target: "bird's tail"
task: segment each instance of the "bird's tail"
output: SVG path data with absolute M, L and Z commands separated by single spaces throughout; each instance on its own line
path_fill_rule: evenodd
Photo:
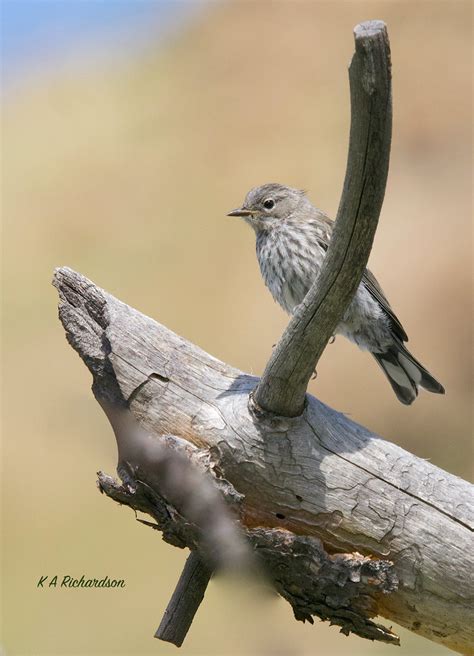
M 441 384 L 414 358 L 401 341 L 397 340 L 385 353 L 373 353 L 374 357 L 383 370 L 397 397 L 404 404 L 409 405 L 414 401 L 417 396 L 419 386 L 431 392 L 439 394 L 444 394 L 445 390 Z

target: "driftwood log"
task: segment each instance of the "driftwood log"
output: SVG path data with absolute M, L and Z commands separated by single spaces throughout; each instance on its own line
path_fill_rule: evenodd
M 351 67 L 352 122 L 348 169 L 334 236 L 321 274 L 323 292 L 314 286 L 288 326 L 260 381 L 223 363 L 117 299 L 67 267 L 56 270 L 54 282 L 60 297 L 60 316 L 69 342 L 92 372 L 94 394 L 106 412 L 118 438 L 120 482 L 100 473 L 99 488 L 114 500 L 150 514 L 167 542 L 193 551 L 156 636 L 180 645 L 206 588 L 212 569 L 224 561 L 245 562 L 241 550 L 232 548 L 242 537 L 260 559 L 278 592 L 292 605 L 296 619 L 312 621 L 314 615 L 339 625 L 342 632 L 398 644 L 398 636 L 372 619 L 379 614 L 417 633 L 466 654 L 474 645 L 472 614 L 472 486 L 388 442 L 306 394 L 306 385 L 321 353 L 357 287 L 368 258 L 381 207 L 388 167 L 391 119 L 390 62 L 386 30 L 379 21 L 356 27 L 356 52 Z
M 147 432 L 154 436 L 178 435 L 207 464 L 210 474 L 239 492 L 233 496 L 239 519 L 272 570 L 277 590 L 292 604 L 298 620 L 315 614 L 368 638 L 396 639 L 392 633 L 370 623 L 370 618 L 380 614 L 422 635 L 466 654 L 473 643 L 472 602 L 472 518 L 468 517 L 473 498 L 470 485 L 373 434 L 310 396 L 302 416 L 291 419 L 257 412 L 248 399 L 258 380 L 230 367 L 105 292 L 69 269 L 59 269 L 54 278 L 61 297 L 60 313 L 69 340 L 91 370 L 95 397 L 118 407 L 127 405 Z M 197 539 L 170 527 L 169 508 L 154 516 L 170 543 L 195 548 Z M 121 486 L 112 498 L 149 513 L 148 502 L 126 498 L 134 494 Z M 115 485 L 102 476 L 102 490 L 110 492 Z M 127 461 L 133 460 L 133 454 L 127 453 Z

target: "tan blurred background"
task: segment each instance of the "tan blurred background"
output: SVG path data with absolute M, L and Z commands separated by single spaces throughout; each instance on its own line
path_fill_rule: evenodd
M 471 476 L 472 455 L 471 286 L 471 10 L 469 2 L 295 2 L 218 2 L 202 8 L 164 40 L 113 58 L 78 58 L 45 75 L 36 75 L 3 101 L 3 280 L 4 284 L 3 553 L 4 624 L 2 640 L 6 654 L 175 654 L 177 650 L 151 637 L 184 563 L 185 553 L 163 543 L 156 533 L 136 523 L 131 512 L 100 496 L 94 484 L 98 468 L 114 474 L 116 459 L 114 437 L 90 390 L 90 375 L 67 343 L 57 317 L 57 297 L 50 283 L 54 266 L 68 265 L 219 358 L 258 375 L 288 320 L 264 288 L 256 263 L 253 232 L 239 220 L 225 217 L 251 187 L 272 180 L 307 189 L 315 204 L 335 216 L 345 169 L 349 120 L 348 64 L 353 50 L 352 27 L 360 21 L 377 17 L 387 21 L 393 57 L 394 125 L 391 165 L 386 199 L 370 263 L 407 330 L 413 352 L 446 386 L 446 397 L 422 394 L 411 408 L 400 405 L 373 360 L 339 337 L 326 351 L 310 389 L 320 399 L 405 448 L 464 478 Z M 337 627 L 298 624 L 283 600 L 262 598 L 254 584 L 212 583 L 181 653 L 207 655 L 385 654 L 393 648 L 339 635 Z M 35 589 L 40 575 L 125 578 L 126 590 L 85 590 Z M 400 656 L 449 653 L 445 649 L 401 630 Z

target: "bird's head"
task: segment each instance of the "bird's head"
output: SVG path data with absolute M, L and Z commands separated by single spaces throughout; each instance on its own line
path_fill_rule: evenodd
M 254 188 L 249 191 L 242 206 L 229 212 L 228 216 L 242 217 L 248 223 L 258 232 L 262 230 L 268 230 L 275 226 L 275 224 L 292 216 L 299 207 L 306 199 L 303 191 L 289 187 L 276 183 L 269 183 L 258 187 Z

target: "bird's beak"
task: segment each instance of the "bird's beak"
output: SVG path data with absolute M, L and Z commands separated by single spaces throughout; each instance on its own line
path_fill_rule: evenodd
M 254 213 L 250 210 L 242 207 L 233 210 L 227 214 L 227 216 L 236 217 L 245 217 L 250 216 Z

